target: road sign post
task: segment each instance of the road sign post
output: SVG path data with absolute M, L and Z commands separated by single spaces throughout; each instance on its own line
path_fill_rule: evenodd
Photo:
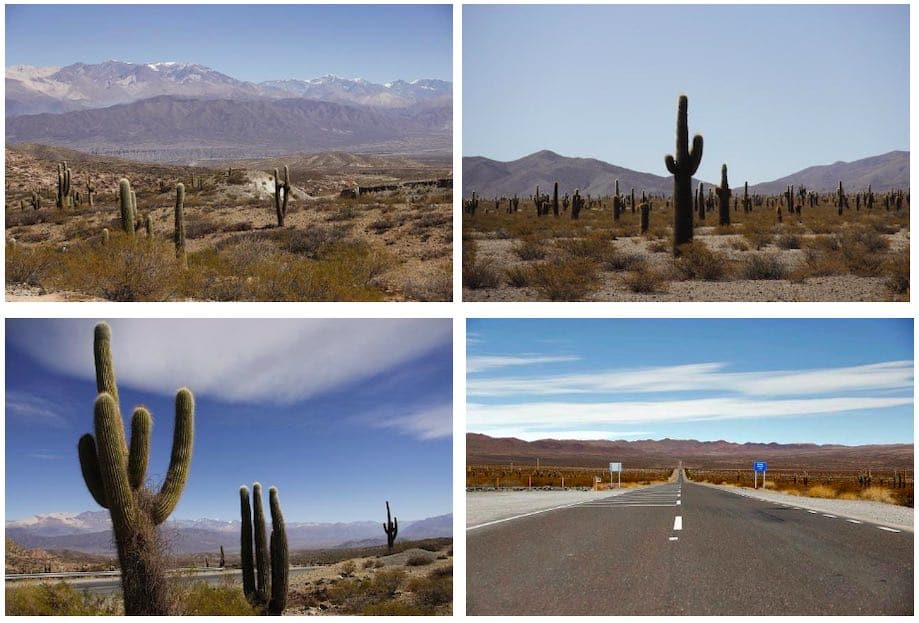
M 763 461 L 757 461 L 753 463 L 754 479 L 754 489 L 756 489 L 757 479 L 757 473 L 763 473 L 762 484 L 762 488 L 766 489 L 765 488 L 766 477 L 767 467 L 767 462 Z
M 609 464 L 610 476 L 610 485 L 612 485 L 612 475 L 615 471 L 618 476 L 618 488 L 622 489 L 621 488 L 621 482 L 622 462 L 612 462 Z

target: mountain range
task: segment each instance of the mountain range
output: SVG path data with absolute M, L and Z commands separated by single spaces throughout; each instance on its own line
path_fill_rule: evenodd
M 524 197 L 532 195 L 537 185 L 544 189 L 550 189 L 555 180 L 559 182 L 560 192 L 572 193 L 577 188 L 582 195 L 607 196 L 613 194 L 616 179 L 620 184 L 620 192 L 627 193 L 632 189 L 658 194 L 671 195 L 673 187 L 672 177 L 639 172 L 591 158 L 578 158 L 566 157 L 546 149 L 513 161 L 504 162 L 476 156 L 463 158 L 463 193 L 467 198 L 474 191 L 483 198 L 518 195 Z M 784 191 L 787 185 L 791 184 L 822 192 L 834 191 L 840 179 L 846 188 L 856 190 L 872 185 L 872 189 L 879 192 L 909 188 L 909 151 L 893 151 L 886 154 L 858 160 L 811 167 L 771 182 L 758 183 L 750 187 L 752 192 L 774 194 Z M 693 187 L 699 182 L 694 179 Z
M 5 521 L 6 537 L 25 547 L 52 550 L 70 550 L 91 553 L 112 553 L 113 549 L 109 512 L 104 510 L 79 513 L 54 513 L 37 515 L 25 519 Z M 306 549 L 350 546 L 356 543 L 371 545 L 387 543 L 380 522 L 372 521 L 341 523 L 319 523 L 287 522 L 286 527 L 289 544 L 292 549 Z M 178 553 L 192 553 L 218 550 L 221 545 L 228 551 L 236 551 L 239 547 L 240 520 L 231 521 L 208 519 L 166 521 L 162 528 L 171 548 Z M 410 540 L 453 536 L 452 513 L 414 521 L 400 521 L 399 539 Z
M 772 468 L 836 469 L 863 469 L 869 467 L 913 469 L 913 444 L 865 445 L 860 446 L 762 443 L 735 443 L 722 440 L 708 441 L 664 439 L 660 440 L 568 440 L 546 439 L 529 442 L 515 438 L 494 438 L 484 434 L 466 433 L 466 464 L 498 464 L 535 465 L 537 456 L 543 466 L 604 467 L 611 461 L 622 461 L 626 467 L 643 468 L 674 468 L 681 459 L 686 468 L 731 468 L 746 467 L 754 460 L 766 460 Z
M 440 80 L 426 79 L 412 81 L 396 80 L 383 84 L 377 84 L 361 79 L 349 79 L 331 75 L 308 80 L 290 79 L 273 80 L 257 83 L 239 80 L 200 64 L 171 62 L 133 63 L 111 60 L 96 64 L 75 63 L 61 68 L 18 65 L 6 67 L 6 117 L 46 112 L 55 113 L 107 107 L 164 95 L 200 98 L 237 99 L 306 97 L 323 101 L 389 108 L 407 107 L 421 103 L 448 104 L 452 101 L 452 83 Z
M 143 64 L 110 61 L 93 65 L 79 63 L 61 68 L 8 67 L 6 75 L 6 143 L 37 143 L 65 147 L 100 155 L 116 155 L 138 160 L 187 163 L 208 160 L 255 158 L 333 150 L 368 153 L 399 154 L 449 153 L 452 148 L 452 83 L 439 80 L 396 80 L 385 84 L 327 76 L 310 80 L 276 80 L 259 83 L 241 81 L 201 65 L 166 62 Z

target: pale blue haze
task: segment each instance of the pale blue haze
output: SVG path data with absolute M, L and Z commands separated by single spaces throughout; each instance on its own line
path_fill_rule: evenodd
M 6 5 L 6 65 L 63 66 L 78 62 L 92 64 L 112 59 L 140 63 L 170 61 L 202 64 L 238 79 L 256 82 L 277 79 L 308 79 L 330 74 L 382 83 L 397 79 L 412 80 L 422 78 L 452 80 L 452 5 L 276 5 Z
M 685 92 L 689 97 L 690 132 L 704 134 L 704 157 L 697 177 L 718 182 L 722 163 L 728 164 L 731 183 L 770 181 L 812 165 L 854 160 L 909 147 L 909 7 L 905 5 L 793 5 L 511 6 L 465 5 L 463 11 L 463 155 L 512 160 L 545 148 L 568 156 L 593 157 L 632 169 L 667 176 L 663 156 L 673 152 L 677 96 Z

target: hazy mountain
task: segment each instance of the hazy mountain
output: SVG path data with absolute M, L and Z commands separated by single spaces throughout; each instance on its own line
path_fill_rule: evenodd
M 14 116 L 47 112 L 55 113 L 107 107 L 165 95 L 204 98 L 240 99 L 306 97 L 318 100 L 378 107 L 405 107 L 423 103 L 448 103 L 452 101 L 452 84 L 444 81 L 423 79 L 410 82 L 398 80 L 385 84 L 377 84 L 361 79 L 348 79 L 330 75 L 310 80 L 275 80 L 258 83 L 242 81 L 202 65 L 172 62 L 132 63 L 112 60 L 96 64 L 75 63 L 62 68 L 19 65 L 6 68 L 6 116 Z
M 27 142 L 63 146 L 95 154 L 118 155 L 144 160 L 177 161 L 206 158 L 251 158 L 290 153 L 338 150 L 383 153 L 421 153 L 427 151 L 449 151 L 452 147 L 452 106 L 432 106 L 418 105 L 406 108 L 378 108 L 300 98 L 272 99 L 205 99 L 169 96 L 160 96 L 127 104 L 58 114 L 24 115 L 6 120 L 6 141 L 11 144 Z
M 611 461 L 622 461 L 626 468 L 674 467 L 681 459 L 686 467 L 745 467 L 755 460 L 766 460 L 774 468 L 849 469 L 874 466 L 890 468 L 910 469 L 913 464 L 913 444 L 903 444 L 849 446 L 837 445 L 754 443 L 741 444 L 724 441 L 705 442 L 694 440 L 565 440 L 547 439 L 529 442 L 514 438 L 493 438 L 484 434 L 468 433 L 466 437 L 467 464 L 500 464 L 535 465 L 538 456 L 541 465 L 596 467 L 606 466 Z
M 96 553 L 112 553 L 113 545 L 108 511 L 77 513 L 52 513 L 6 522 L 6 537 L 25 547 L 53 550 L 69 550 Z M 163 536 L 175 553 L 215 551 L 222 545 L 227 551 L 236 551 L 239 547 L 240 521 L 206 519 L 170 520 L 163 525 Z M 381 521 L 359 521 L 334 523 L 287 522 L 286 526 L 289 545 L 293 549 L 336 547 L 355 542 L 386 543 Z M 416 539 L 452 536 L 452 513 L 414 521 L 401 519 L 399 538 Z
M 632 187 L 639 194 L 642 190 L 653 193 L 672 194 L 673 178 L 639 172 L 591 158 L 569 158 L 547 150 L 543 150 L 514 161 L 503 162 L 481 157 L 463 157 L 463 195 L 468 198 L 474 190 L 478 196 L 487 199 L 496 196 L 513 196 L 527 197 L 535 193 L 535 187 L 539 185 L 541 191 L 551 192 L 553 183 L 559 181 L 559 192 L 571 194 L 579 188 L 581 195 L 613 195 L 616 179 L 620 180 L 620 193 L 628 193 Z
M 757 184 L 750 187 L 753 192 L 767 194 L 777 194 L 785 191 L 786 187 L 790 184 L 821 192 L 835 191 L 840 180 L 847 192 L 865 190 L 870 183 L 873 191 L 882 192 L 897 189 L 909 189 L 909 151 L 892 151 L 885 154 L 849 162 L 840 161 L 829 165 L 813 166 L 774 181 Z

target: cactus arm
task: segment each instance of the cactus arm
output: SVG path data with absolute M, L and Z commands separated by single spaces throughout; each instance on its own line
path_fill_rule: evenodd
M 248 488 L 241 485 L 240 490 L 241 532 L 241 560 L 244 594 L 250 602 L 254 600 L 256 591 L 255 584 L 255 574 L 253 556 L 253 532 L 251 508 Z
M 275 615 L 281 615 L 286 605 L 288 586 L 289 558 L 285 524 L 278 497 L 278 493 L 276 487 L 270 487 L 269 492 L 269 503 L 272 522 L 272 528 L 270 548 L 271 568 L 271 597 L 267 607 L 268 614 Z
M 194 429 L 194 399 L 191 392 L 186 388 L 181 388 L 176 395 L 175 406 L 176 410 L 172 451 L 166 477 L 160 490 L 156 496 L 152 513 L 152 518 L 155 525 L 162 523 L 173 511 L 183 491 L 188 477 L 193 445 Z
M 152 427 L 152 419 L 148 410 L 142 407 L 137 407 L 134 412 L 132 417 L 130 451 L 128 457 L 128 473 L 130 486 L 135 490 L 141 487 L 145 481 L 149 455 L 150 439 Z
M 268 567 L 269 563 L 269 554 L 266 533 L 266 529 L 260 483 L 254 483 L 253 488 L 254 534 L 256 569 L 256 591 L 257 599 L 260 604 L 267 604 L 270 589 L 269 584 L 270 580 Z
M 123 427 L 117 404 L 109 393 L 101 393 L 97 398 L 94 405 L 94 418 L 96 437 L 98 444 L 97 456 L 99 460 L 100 473 L 114 528 L 117 533 L 126 534 L 130 532 L 135 521 L 134 497 L 128 480 L 127 459 L 124 443 Z
M 104 487 L 97 458 L 95 441 L 91 434 L 85 434 L 80 439 L 78 445 L 78 453 L 82 474 L 87 487 L 95 501 L 104 508 L 109 508 L 106 500 Z
M 672 155 L 665 155 L 665 164 L 668 171 L 672 174 L 676 175 L 678 171 L 677 165 Z
M 96 325 L 94 333 L 94 355 L 97 389 L 98 393 L 108 393 L 117 405 L 119 399 L 111 349 L 111 328 L 107 323 L 103 322 Z
M 694 175 L 696 172 L 701 161 L 703 149 L 703 140 L 702 136 L 697 134 L 693 138 L 692 149 L 689 154 L 688 171 L 690 175 Z

